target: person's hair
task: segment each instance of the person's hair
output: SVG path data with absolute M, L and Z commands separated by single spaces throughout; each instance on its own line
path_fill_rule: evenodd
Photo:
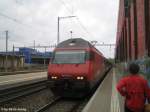
M 135 63 L 131 63 L 129 66 L 129 72 L 134 75 L 135 74 L 137 74 L 138 73 L 140 69 L 139 65 Z

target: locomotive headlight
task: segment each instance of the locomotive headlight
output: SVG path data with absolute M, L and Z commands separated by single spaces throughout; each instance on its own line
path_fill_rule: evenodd
M 57 79 L 59 77 L 55 76 L 51 76 L 51 79 Z
M 77 79 L 80 80 L 80 77 L 78 75 Z
M 77 80 L 83 80 L 85 78 L 82 76 L 77 76 Z
M 82 76 L 79 78 L 82 80 L 85 78 Z

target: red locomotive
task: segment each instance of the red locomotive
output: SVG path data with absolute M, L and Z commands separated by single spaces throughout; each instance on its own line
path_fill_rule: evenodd
M 48 70 L 48 85 L 55 94 L 71 96 L 78 95 L 75 93 L 88 93 L 85 91 L 88 91 L 95 86 L 102 77 L 103 77 L 106 70 L 106 64 L 108 64 L 107 61 L 101 53 L 93 46 L 87 41 L 84 40 L 80 38 L 76 38 L 72 39 L 69 39 L 60 43 L 55 49 L 53 55 L 53 57 L 49 65 Z

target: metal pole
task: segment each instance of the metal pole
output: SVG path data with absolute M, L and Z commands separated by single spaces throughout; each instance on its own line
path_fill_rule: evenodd
M 57 29 L 58 27 L 57 32 L 57 46 L 59 43 L 59 38 L 60 40 L 59 33 L 59 23 L 60 17 L 58 17 L 58 22 L 57 20 L 58 24 L 57 22 L 58 26 Z
M 45 69 L 46 61 L 46 48 L 45 46 L 45 50 L 44 61 L 44 67 Z
M 34 51 L 35 49 L 35 39 L 34 41 Z
M 59 32 L 60 28 L 59 30 L 60 24 L 60 19 L 64 19 L 76 17 L 77 16 L 67 16 L 65 17 L 58 17 L 57 24 L 58 25 L 57 28 L 57 46 L 59 44 L 60 40 L 60 36 Z
M 14 53 L 15 49 L 14 44 L 13 46 L 13 71 L 15 68 L 15 51 Z
M 7 54 L 8 56 L 8 31 L 6 31 L 6 61 L 5 68 L 5 72 L 7 72 L 8 67 L 7 66 L 8 58 Z
M 70 31 L 71 35 L 71 40 L 72 38 L 72 33 L 74 32 Z

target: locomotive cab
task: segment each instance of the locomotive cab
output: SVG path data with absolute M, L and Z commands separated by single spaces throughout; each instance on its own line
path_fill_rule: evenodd
M 59 44 L 58 45 L 55 49 L 53 55 L 53 57 L 48 67 L 48 86 L 50 87 L 54 94 L 58 94 L 62 96 L 66 96 L 68 97 L 69 95 L 74 97 L 80 95 L 84 95 L 88 93 L 98 82 L 103 76 L 104 66 L 105 68 L 104 63 L 103 59 L 104 59 L 103 55 L 90 44 L 89 42 L 79 38 L 75 38 L 77 39 L 69 39 Z
M 56 50 L 53 55 L 53 57 L 49 65 L 48 72 L 48 85 L 49 85 L 51 89 L 56 91 L 56 88 L 58 91 L 62 91 L 60 93 L 67 91 L 67 92 L 70 91 L 86 91 L 84 90 L 88 89 L 88 80 L 87 82 L 88 77 L 87 77 L 89 65 L 88 66 L 89 57 L 89 53 L 85 50 L 81 49 L 83 50 L 76 49 L 72 50 L 68 49 L 70 50 Z

